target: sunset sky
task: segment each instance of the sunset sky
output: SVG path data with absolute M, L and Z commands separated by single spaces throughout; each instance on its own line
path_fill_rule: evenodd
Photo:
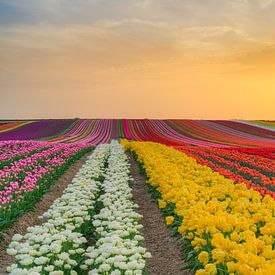
M 60 118 L 75 117 L 98 118 L 189 118 L 212 119 L 275 119 L 275 0 L 146 0 L 142 1 L 130 0 L 0 0 L 0 118 Z

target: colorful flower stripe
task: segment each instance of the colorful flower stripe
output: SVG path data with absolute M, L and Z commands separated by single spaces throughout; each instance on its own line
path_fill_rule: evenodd
M 240 132 L 243 132 L 257 136 L 262 137 L 274 139 L 274 130 L 266 129 L 263 128 L 258 125 L 252 125 L 235 121 L 225 121 L 219 120 L 221 121 L 214 121 L 218 124 L 231 128 Z
M 99 214 L 95 215 L 93 223 L 96 233 L 96 245 L 87 249 L 85 264 L 89 270 L 89 275 L 106 274 L 119 275 L 126 274 L 144 274 L 145 262 L 145 258 L 152 256 L 141 245 L 143 238 L 139 231 L 143 227 L 137 223 L 142 216 L 134 211 L 138 206 L 133 203 L 131 189 L 129 185 L 131 179 L 127 157 L 122 147 L 116 140 L 110 143 L 110 156 L 108 160 L 108 166 L 104 175 L 104 180 L 102 186 L 102 190 L 103 194 L 99 197 L 98 201 L 102 206 Z
M 253 148 L 235 147 L 234 150 L 248 154 L 255 155 L 270 159 L 275 160 L 275 148 Z
M 43 138 L 53 136 L 58 134 L 66 128 L 72 123 L 72 120 L 42 120 L 40 121 L 35 121 L 31 123 L 25 123 L 28 124 L 23 127 L 23 126 L 12 131 L 7 131 L 3 133 L 0 134 L 0 140 L 10 140 L 14 139 L 18 140 L 43 139 Z
M 250 125 L 251 123 L 246 124 L 242 121 L 224 121 L 182 120 L 128 119 L 104 119 L 100 120 L 96 119 L 78 119 L 74 120 L 45 120 L 37 121 L 13 131 L 8 131 L 4 133 L 0 133 L 0 140 L 17 139 L 39 139 L 54 142 L 77 143 L 83 143 L 93 145 L 109 142 L 113 138 L 122 138 L 131 139 L 139 141 L 153 141 L 173 146 L 179 146 L 189 144 L 200 146 L 231 147 L 241 146 L 258 147 L 275 148 L 275 131 L 271 129 L 265 129 L 257 124 Z
M 253 135 L 244 131 L 236 130 L 231 128 L 226 125 L 221 125 L 221 123 L 219 123 L 211 121 L 202 121 L 203 124 L 217 131 L 222 132 L 228 136 L 234 136 L 238 138 L 239 140 L 238 142 L 245 145 L 245 144 L 253 146 L 257 145 L 258 146 L 266 146 L 266 144 L 273 143 L 275 146 L 275 142 L 271 136 L 268 138 L 263 137 L 258 135 Z M 244 142 L 239 142 L 242 141 Z
M 0 230 L 6 227 L 14 220 L 26 210 L 31 208 L 40 197 L 46 192 L 49 187 L 64 171 L 70 164 L 73 161 L 81 156 L 88 150 L 85 146 L 77 144 L 76 145 L 60 144 L 51 144 L 43 142 L 38 142 L 42 148 L 49 148 L 45 150 L 26 157 L 12 163 L 8 166 L 5 166 L 3 170 L 0 170 Z
M 99 144 L 103 144 L 109 142 L 112 137 L 112 120 L 79 120 L 75 122 L 73 127 L 67 132 L 60 136 L 53 138 L 49 138 L 48 141 L 55 142 L 77 143 L 86 144 L 92 146 Z
M 250 125 L 258 127 L 265 129 L 274 131 L 275 129 L 275 122 L 273 121 L 252 121 L 236 120 L 239 122 L 243 124 Z
M 168 122 L 169 125 L 180 133 L 188 136 L 191 138 L 196 138 L 200 140 L 201 140 L 201 144 L 195 144 L 204 146 L 203 142 L 206 141 L 213 141 L 213 140 L 217 143 L 221 145 L 227 144 L 228 145 L 232 145 L 239 141 L 240 140 L 235 137 L 227 136 L 223 132 L 215 130 L 205 126 L 206 125 L 202 125 L 200 121 L 180 120 L 174 120 Z
M 191 144 L 201 146 L 207 146 L 228 147 L 225 145 L 239 145 L 262 146 L 271 146 L 275 147 L 275 134 L 269 138 L 262 138 L 258 136 L 245 133 L 231 129 L 213 121 L 203 121 L 181 120 L 127 120 L 128 128 L 132 139 L 140 141 L 154 141 L 169 145 L 178 145 Z M 229 120 L 225 123 L 231 123 Z
M 127 120 L 128 128 L 130 133 L 134 140 L 143 141 L 153 141 L 162 143 L 168 145 L 179 145 L 192 144 L 204 146 L 213 146 L 218 144 L 197 140 L 180 134 L 169 126 L 165 121 L 157 120 Z
M 275 274 L 275 253 L 273 249 L 275 233 L 275 219 L 273 215 L 275 207 L 275 201 L 269 196 L 261 197 L 259 193 L 246 188 L 244 184 L 237 184 L 205 166 L 200 165 L 192 158 L 178 151 L 160 144 L 149 142 L 131 142 L 123 141 L 124 146 L 136 153 L 138 161 L 144 166 L 148 179 L 148 183 L 154 191 L 154 196 L 159 195 L 159 206 L 166 215 L 166 223 L 177 229 L 179 233 L 185 240 L 183 251 L 187 252 L 186 259 L 189 263 L 189 268 L 197 270 L 196 275 L 217 274 Z
M 55 201 L 51 207 L 42 217 L 47 220 L 43 225 L 28 228 L 28 233 L 23 236 L 18 234 L 14 235 L 13 240 L 9 245 L 8 254 L 15 256 L 16 263 L 8 268 L 8 272 L 15 275 L 44 274 L 56 275 L 69 274 L 73 275 L 82 274 L 82 264 L 85 260 L 85 253 L 87 246 L 86 233 L 91 231 L 91 219 L 95 212 L 94 208 L 100 189 L 100 182 L 97 180 L 104 174 L 104 165 L 109 154 L 109 145 L 98 146 L 79 171 L 66 189 L 61 197 Z
M 81 141 L 88 136 L 91 132 L 94 126 L 95 126 L 96 120 L 92 121 L 84 120 L 76 120 L 73 124 L 71 128 L 66 132 L 65 131 L 62 135 L 52 138 L 51 137 L 47 140 L 49 141 L 56 142 L 62 142 L 71 143 Z
M 214 121 L 170 120 L 126 120 L 122 122 L 125 128 L 124 135 L 127 139 L 132 139 L 140 141 L 154 141 L 169 145 L 180 145 L 191 144 L 201 146 L 208 146 L 225 147 L 236 145 L 275 147 L 275 132 L 269 132 L 269 138 L 259 136 L 248 133 L 235 130 L 220 124 Z M 226 121 L 224 122 L 230 124 L 232 121 Z
M 168 124 L 184 135 L 188 135 L 194 138 L 200 139 L 203 141 L 210 141 L 215 142 L 222 145 L 227 145 L 234 146 L 238 145 L 243 146 L 263 146 L 267 147 L 271 146 L 275 147 L 275 141 L 274 143 L 275 134 L 269 135 L 269 138 L 264 137 L 247 133 L 243 125 L 243 130 L 238 130 L 232 129 L 231 125 L 231 121 L 214 121 L 192 120 L 173 120 L 168 122 Z M 208 146 L 203 144 L 202 144 L 204 146 Z
M 230 179 L 237 183 L 245 183 L 247 187 L 259 192 L 262 195 L 269 195 L 275 199 L 274 184 L 274 178 L 270 179 L 263 175 L 252 169 L 247 168 L 243 168 L 240 164 L 231 162 L 224 159 L 216 156 L 213 154 L 204 152 L 204 149 L 197 149 L 193 150 L 193 148 L 185 147 L 174 147 L 178 150 L 185 153 L 189 156 L 197 160 L 201 165 L 205 165 L 209 167 L 213 170 Z
M 33 122 L 34 121 L 17 121 L 15 122 L 10 122 L 0 123 L 0 133 L 2 133 L 12 131 L 20 127 L 26 126 L 27 125 Z

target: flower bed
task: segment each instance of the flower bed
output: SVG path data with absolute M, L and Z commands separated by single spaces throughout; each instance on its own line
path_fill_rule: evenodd
M 108 167 L 105 174 L 105 178 L 103 184 L 103 194 L 98 198 L 102 206 L 99 214 L 94 216 L 93 224 L 96 232 L 96 243 L 94 247 L 88 247 L 86 255 L 87 259 L 85 263 L 90 270 L 89 274 L 143 274 L 145 267 L 145 259 L 151 255 L 141 245 L 142 237 L 139 231 L 143 226 L 137 223 L 141 216 L 134 211 L 137 206 L 132 201 L 131 187 L 129 185 L 131 178 L 129 175 L 129 163 L 121 145 L 116 142 L 112 142 L 110 156 L 108 160 Z
M 237 184 L 205 166 L 200 165 L 192 158 L 178 151 L 160 144 L 148 142 L 130 142 L 123 141 L 124 146 L 135 153 L 139 162 L 143 165 L 148 178 L 148 182 L 153 198 L 157 199 L 159 207 L 166 218 L 166 222 L 173 230 L 178 232 L 184 239 L 184 244 L 182 249 L 185 253 L 185 259 L 189 264 L 187 268 L 197 270 L 197 274 L 275 274 L 275 257 L 273 248 L 275 223 L 273 213 L 275 206 L 274 200 L 268 195 L 263 198 L 258 192 L 246 188 L 244 184 Z
M 19 216 L 27 210 L 33 207 L 36 202 L 48 189 L 64 172 L 74 161 L 78 159 L 87 152 L 91 150 L 91 148 L 80 145 L 56 144 L 52 144 L 52 145 L 41 151 L 16 161 L 5 167 L 0 172 L 0 229 L 3 229 L 7 227 Z M 43 148 L 46 143 L 39 143 Z

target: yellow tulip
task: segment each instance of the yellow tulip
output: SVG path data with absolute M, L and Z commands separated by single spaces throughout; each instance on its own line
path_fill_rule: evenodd
M 158 202 L 159 208 L 162 209 L 166 207 L 167 205 L 168 204 L 164 201 L 159 199 Z
M 198 275 L 209 275 L 209 274 L 206 270 L 202 269 L 198 269 L 200 270 L 197 270 L 195 274 Z
M 202 251 L 198 256 L 198 260 L 205 266 L 207 263 L 208 265 L 209 260 L 209 256 L 208 252 L 204 251 Z
M 231 261 L 232 262 L 228 262 L 226 263 L 228 271 L 228 272 L 232 273 L 230 272 L 235 272 L 237 268 L 237 267 L 236 263 L 235 263 Z
M 174 219 L 174 217 L 172 216 L 166 216 L 165 220 L 167 225 L 171 225 L 173 223 Z
M 214 275 L 217 274 L 217 269 L 215 264 L 208 264 L 205 266 L 205 270 L 209 273 L 208 274 Z
M 225 258 L 226 255 L 224 251 L 220 249 L 213 249 L 212 252 L 212 257 L 215 261 L 216 259 L 216 263 L 220 263 L 224 262 Z

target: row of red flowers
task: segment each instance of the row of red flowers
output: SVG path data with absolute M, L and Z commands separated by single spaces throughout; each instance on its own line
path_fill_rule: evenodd
M 218 172 L 226 177 L 231 179 L 238 183 L 242 182 L 246 184 L 247 188 L 251 188 L 259 192 L 263 195 L 269 194 L 275 199 L 274 181 L 274 177 L 269 178 L 256 170 L 247 167 L 243 167 L 239 162 L 240 160 L 237 158 L 235 162 L 227 160 L 222 157 L 216 156 L 219 149 L 213 148 L 197 147 L 189 146 L 175 147 L 179 150 L 194 158 L 201 164 L 205 165 Z M 245 161 L 245 155 L 244 158 Z
M 272 160 L 262 156 L 250 154 L 242 152 L 235 148 L 234 149 L 224 148 L 211 148 L 211 149 L 207 151 L 212 151 L 210 152 L 226 159 L 230 160 L 234 162 L 237 162 L 243 166 L 256 170 L 269 177 L 270 178 L 274 177 L 275 165 L 275 161 Z
M 267 158 L 274 160 L 275 160 L 275 148 L 268 148 L 264 147 L 258 148 L 251 148 L 241 147 L 237 147 L 233 149 L 242 153 L 246 153 L 248 154 L 255 155 Z

